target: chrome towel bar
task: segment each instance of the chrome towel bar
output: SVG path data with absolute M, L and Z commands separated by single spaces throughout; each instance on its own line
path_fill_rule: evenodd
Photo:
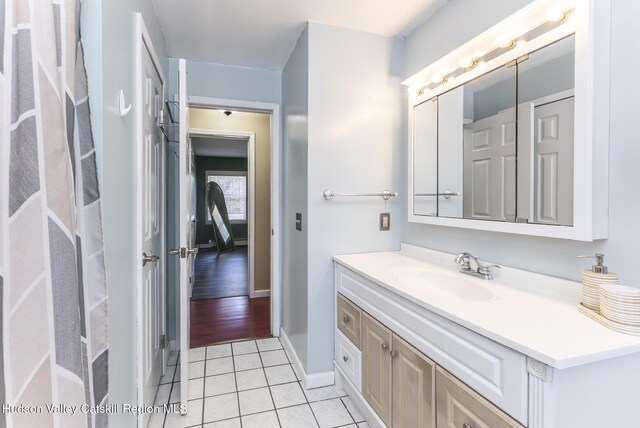
M 442 193 L 418 193 L 413 195 L 416 197 L 437 197 L 442 196 L 446 199 L 450 199 L 450 197 L 455 196 L 461 196 L 463 195 L 459 192 L 454 192 L 447 190 L 446 190 Z
M 385 189 L 382 193 L 335 193 L 331 190 L 326 190 L 323 194 L 324 199 L 328 201 L 333 199 L 335 197 L 381 197 L 385 200 L 388 200 L 393 197 L 397 197 L 399 193 L 390 191 Z

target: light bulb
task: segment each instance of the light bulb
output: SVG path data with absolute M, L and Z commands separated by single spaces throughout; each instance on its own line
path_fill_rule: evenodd
M 551 9 L 546 13 L 546 17 L 548 21 L 553 22 L 559 22 L 565 20 L 567 16 L 565 12 L 561 9 L 555 8 L 556 9 Z
M 501 37 L 496 41 L 496 45 L 501 48 L 506 48 L 513 47 L 514 45 L 514 40 L 509 37 Z
M 458 64 L 462 69 L 467 68 L 473 65 L 473 60 L 472 60 L 468 58 L 464 58 L 460 60 Z

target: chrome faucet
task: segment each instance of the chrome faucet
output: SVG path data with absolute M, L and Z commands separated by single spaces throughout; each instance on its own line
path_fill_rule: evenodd
M 470 253 L 462 252 L 455 257 L 454 262 L 460 265 L 460 272 L 482 278 L 485 280 L 493 280 L 493 275 L 491 271 L 492 268 L 501 268 L 497 265 L 484 265 L 478 261 L 478 257 L 471 255 Z

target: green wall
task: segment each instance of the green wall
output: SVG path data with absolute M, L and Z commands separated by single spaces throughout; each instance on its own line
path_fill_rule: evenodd
M 210 240 L 214 240 L 213 226 L 210 224 L 206 224 L 207 214 L 205 187 L 206 171 L 248 171 L 248 163 L 246 158 L 235 158 L 213 157 L 196 156 L 196 183 L 197 201 L 196 210 L 197 221 L 196 230 L 196 244 L 208 244 Z M 231 224 L 232 233 L 235 240 L 244 240 L 248 239 L 248 228 L 246 223 Z

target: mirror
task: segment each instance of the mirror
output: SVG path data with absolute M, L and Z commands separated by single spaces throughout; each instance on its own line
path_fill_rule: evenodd
M 413 211 L 415 215 L 509 222 L 521 222 L 571 226 L 573 221 L 573 115 L 575 42 L 573 35 L 526 55 L 509 64 L 487 72 L 474 79 L 413 107 Z
M 574 116 L 575 36 L 568 37 L 529 54 L 527 60 L 518 64 L 518 99 L 519 103 L 518 118 L 519 129 L 518 136 L 518 221 L 541 224 L 573 226 L 574 154 Z

